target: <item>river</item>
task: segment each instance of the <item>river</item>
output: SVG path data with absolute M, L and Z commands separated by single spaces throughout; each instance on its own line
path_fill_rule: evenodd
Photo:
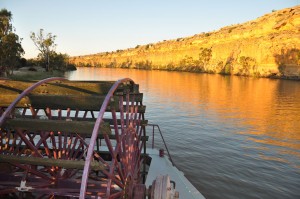
M 219 75 L 178 72 L 135 70 L 122 69 L 78 68 L 77 71 L 69 72 L 65 75 L 71 80 L 116 80 L 126 77 L 130 78 L 140 85 L 140 91 L 144 93 L 144 103 L 147 107 L 146 118 L 152 123 L 159 124 L 163 132 L 169 148 L 176 165 L 202 194 L 208 199 L 231 198 L 262 198 L 266 199 L 283 198 L 300 198 L 300 82 L 294 81 Z

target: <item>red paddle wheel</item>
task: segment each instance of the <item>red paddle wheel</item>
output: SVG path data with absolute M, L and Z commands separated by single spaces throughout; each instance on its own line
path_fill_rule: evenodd
M 144 155 L 142 153 L 147 138 L 145 134 L 145 126 L 146 122 L 144 117 L 145 107 L 142 103 L 142 95 L 138 90 L 138 86 L 130 79 L 122 79 L 116 82 L 73 82 L 58 78 L 49 78 L 33 84 L 5 80 L 0 87 L 1 94 L 0 109 L 1 116 L 0 121 L 0 197 L 13 198 L 62 198 L 66 197 L 95 198 L 143 198 L 145 194 L 145 187 L 142 183 L 142 167 Z

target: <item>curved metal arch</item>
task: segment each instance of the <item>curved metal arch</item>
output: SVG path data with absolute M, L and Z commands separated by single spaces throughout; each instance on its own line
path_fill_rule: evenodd
M 27 95 L 33 90 L 42 84 L 57 80 L 66 80 L 65 78 L 59 77 L 53 77 L 45 79 L 44 79 L 34 84 L 23 91 L 8 107 L 5 111 L 0 118 L 0 125 L 1 127 L 7 117 L 11 112 L 15 106 L 21 99 Z
M 94 150 L 95 144 L 99 131 L 100 126 L 103 120 L 102 120 L 107 107 L 109 103 L 111 98 L 116 90 L 122 83 L 127 82 L 134 84 L 133 80 L 129 78 L 123 78 L 114 83 L 114 84 L 110 89 L 107 95 L 106 96 L 104 101 L 100 109 L 99 114 L 95 123 L 91 138 L 90 139 L 90 143 L 88 149 L 84 167 L 81 184 L 80 193 L 80 199 L 84 199 L 86 194 L 87 184 L 90 167 Z

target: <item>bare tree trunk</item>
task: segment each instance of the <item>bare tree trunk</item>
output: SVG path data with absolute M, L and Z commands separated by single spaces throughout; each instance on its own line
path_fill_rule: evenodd
M 6 67 L 5 73 L 5 77 L 9 77 L 10 75 L 10 70 L 7 68 Z
M 48 56 L 46 53 L 44 60 L 45 58 L 45 69 L 47 73 L 49 70 L 48 60 Z
M 47 56 L 47 61 L 48 71 L 52 71 L 50 68 L 50 63 L 49 52 Z

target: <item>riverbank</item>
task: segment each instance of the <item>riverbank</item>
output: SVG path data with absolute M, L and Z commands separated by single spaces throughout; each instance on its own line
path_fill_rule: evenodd
M 156 71 L 161 71 L 180 72 L 196 73 L 211 74 L 218 74 L 227 76 L 231 76 L 231 75 L 235 76 L 239 76 L 257 78 L 263 78 L 276 79 L 291 80 L 296 81 L 300 81 L 300 75 L 283 75 L 274 73 L 272 74 L 266 75 L 262 75 L 258 73 L 250 75 L 235 73 L 237 74 L 226 73 L 222 71 L 220 72 L 215 72 L 211 71 L 207 72 L 201 71 L 194 68 L 194 69 L 189 70 L 189 68 L 177 67 L 162 67 L 158 68 L 144 67 L 143 66 L 127 68 L 128 67 L 94 67 L 90 66 L 90 67 L 77 66 L 77 68 L 89 68 L 98 69 L 105 68 L 112 69 L 116 69 L 121 68 L 119 69 L 137 70 Z
M 6 78 L 14 80 L 39 80 L 52 77 L 64 77 L 64 72 L 62 71 L 55 70 L 50 72 L 46 72 L 45 68 L 38 66 L 29 66 L 27 67 L 23 67 L 13 71 L 13 74 L 7 77 Z

